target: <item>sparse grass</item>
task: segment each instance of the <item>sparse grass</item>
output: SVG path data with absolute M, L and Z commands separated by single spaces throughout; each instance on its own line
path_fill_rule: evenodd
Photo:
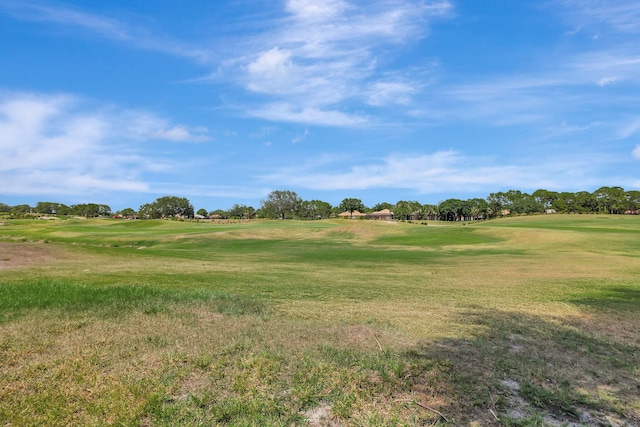
M 0 234 L 0 425 L 126 425 L 135 426 L 266 425 L 362 425 L 366 426 L 411 425 L 629 425 L 640 425 L 640 333 L 640 219 L 632 217 L 560 215 L 503 219 L 484 223 L 424 225 L 357 221 L 263 221 L 222 224 L 157 221 L 71 220 L 59 221 L 3 220 Z

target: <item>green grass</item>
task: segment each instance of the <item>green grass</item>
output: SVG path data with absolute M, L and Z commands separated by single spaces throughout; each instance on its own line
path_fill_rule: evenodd
M 560 425 L 571 422 L 583 425 L 635 425 L 640 423 L 640 335 L 640 218 L 627 216 L 551 215 L 462 224 L 435 223 L 419 224 L 337 220 L 311 221 L 196 222 L 97 220 L 3 220 L 0 230 L 0 385 L 0 425 L 126 425 L 135 426 L 264 425 L 327 425 L 327 419 L 339 425 Z

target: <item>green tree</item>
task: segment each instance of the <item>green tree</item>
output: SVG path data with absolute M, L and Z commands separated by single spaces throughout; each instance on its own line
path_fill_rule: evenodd
M 386 209 L 393 211 L 393 210 L 395 207 L 395 206 L 387 202 L 382 202 L 375 205 L 370 209 L 375 212 L 380 211 Z
M 255 215 L 256 211 L 253 207 L 240 204 L 234 204 L 232 208 L 228 210 L 226 214 L 228 218 L 245 219 L 252 219 Z
M 147 203 L 140 206 L 138 212 L 141 218 L 150 219 L 156 219 L 160 218 L 159 212 L 158 211 L 154 209 L 154 204 L 152 203 Z
M 597 210 L 597 201 L 594 195 L 587 191 L 582 191 L 575 193 L 574 198 L 575 202 L 574 211 L 581 213 L 595 213 Z
M 489 205 L 486 200 L 479 198 L 473 198 L 468 201 L 470 218 L 471 220 L 475 220 L 486 219 L 488 216 Z
M 59 208 L 60 204 L 55 202 L 37 202 L 37 203 L 33 210 L 38 213 L 48 215 L 53 215 L 58 213 Z
M 87 218 L 92 218 L 100 216 L 107 216 L 111 214 L 111 208 L 107 205 L 103 204 L 89 203 L 85 203 L 83 204 L 78 204 L 70 206 L 70 211 L 73 215 L 84 216 Z
M 400 200 L 396 204 L 392 209 L 394 214 L 394 218 L 401 220 L 409 220 L 412 214 L 416 214 L 420 215 L 420 212 L 422 208 L 422 205 L 416 201 L 404 201 Z
M 365 212 L 366 208 L 360 199 L 354 198 L 346 198 L 342 200 L 339 206 L 340 212 L 349 212 L 351 217 L 354 211 Z
M 470 216 L 471 209 L 468 202 L 458 199 L 448 199 L 438 204 L 439 216 L 439 220 L 450 221 L 461 221 Z
M 228 212 L 221 209 L 217 209 L 209 212 L 209 216 L 212 217 L 217 216 L 222 219 L 227 219 L 228 217 Z
M 302 201 L 301 206 L 300 215 L 302 218 L 313 219 L 311 220 L 319 219 L 328 218 L 331 213 L 333 208 L 330 203 L 319 200 L 312 200 L 310 201 Z
M 287 190 L 277 190 L 270 192 L 266 199 L 261 202 L 261 210 L 264 215 L 271 218 L 277 218 L 282 219 L 293 218 L 297 216 L 301 205 L 302 200 L 300 198 L 295 192 Z
M 611 204 L 610 213 L 615 214 L 622 214 L 626 210 L 627 202 L 626 194 L 624 189 L 620 187 L 616 186 L 617 187 L 611 187 L 609 191 L 610 202 Z
M 428 204 L 424 204 L 421 208 L 421 210 L 422 214 L 420 219 L 433 220 L 437 220 L 438 218 L 438 206 L 436 205 Z
M 517 192 L 520 193 L 518 197 L 514 199 L 511 205 L 511 213 L 525 214 L 540 213 L 544 211 L 543 205 L 537 202 L 534 197 L 526 193 Z
M 118 213 L 123 217 L 133 218 L 137 216 L 137 214 L 135 210 L 129 207 L 124 209 L 123 209 Z
M 603 213 L 618 214 L 624 212 L 626 205 L 625 191 L 620 187 L 608 187 L 604 186 L 594 191 L 594 195 L 597 201 L 598 211 Z
M 532 193 L 532 197 L 540 204 L 542 205 L 544 209 L 549 209 L 557 198 L 559 194 L 556 192 L 543 189 L 538 189 Z
M 188 199 L 174 196 L 165 196 L 157 199 L 152 203 L 141 205 L 139 211 L 141 216 L 152 219 L 177 217 L 192 218 L 194 214 L 194 209 Z
M 7 213 L 11 211 L 11 206 L 4 203 L 0 203 L 0 212 L 4 212 Z
M 495 217 L 499 215 L 503 210 L 509 208 L 509 201 L 504 192 L 500 192 L 496 193 L 490 193 L 487 199 L 488 207 L 488 211 L 489 217 Z
M 202 208 L 196 212 L 198 216 L 207 217 L 208 215 L 208 211 L 206 209 Z
M 24 214 L 29 213 L 32 211 L 32 207 L 26 204 L 19 204 L 21 205 L 16 205 L 11 208 L 10 212 L 13 214 Z
M 634 190 L 625 191 L 626 207 L 629 210 L 635 211 L 640 209 L 640 191 Z

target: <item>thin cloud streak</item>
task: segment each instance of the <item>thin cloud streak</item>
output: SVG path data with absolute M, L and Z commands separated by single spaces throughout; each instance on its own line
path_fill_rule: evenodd
M 156 51 L 182 57 L 190 58 L 201 63 L 211 63 L 213 59 L 212 53 L 208 50 L 194 47 L 160 35 L 151 33 L 148 29 L 116 19 L 89 13 L 74 8 L 59 6 L 46 6 L 37 2 L 23 1 L 17 3 L 4 0 L 0 0 L 0 9 L 17 19 L 25 21 L 45 23 L 82 28 L 106 38 L 128 44 L 135 48 Z
M 16 18 L 27 21 L 42 22 L 86 28 L 105 37 L 118 40 L 128 40 L 132 39 L 130 27 L 116 20 L 83 12 L 69 8 L 61 7 L 53 7 L 28 1 L 14 2 L 0 1 L 0 9 L 4 9 L 8 13 Z
M 345 113 L 333 110 L 326 110 L 310 107 L 304 107 L 300 109 L 298 106 L 284 103 L 277 103 L 273 104 L 268 104 L 256 109 L 251 109 L 246 112 L 250 116 L 274 121 L 306 124 L 311 123 L 315 125 L 324 126 L 351 127 L 356 127 L 364 125 L 370 120 L 367 116 Z
M 604 24 L 618 32 L 625 33 L 636 33 L 640 32 L 640 4 L 634 0 L 617 0 L 614 2 L 604 2 L 600 0 L 562 0 L 558 2 L 566 9 L 567 18 L 580 23 L 578 28 L 581 30 L 586 26 L 590 26 Z

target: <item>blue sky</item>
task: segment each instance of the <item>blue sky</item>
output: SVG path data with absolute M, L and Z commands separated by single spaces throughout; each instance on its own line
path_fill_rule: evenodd
M 270 190 L 295 190 L 304 200 L 321 199 L 337 205 L 344 197 L 357 197 L 368 205 L 409 199 L 431 204 L 449 198 L 487 197 L 488 193 L 513 189 L 530 192 L 540 188 L 558 191 L 592 191 L 604 185 L 640 190 L 640 3 L 635 0 L 544 0 L 540 1 L 468 0 L 299 0 L 173 1 L 166 0 L 89 2 L 83 1 L 0 0 L 0 202 L 14 204 L 53 201 L 69 204 L 91 202 L 108 204 L 114 209 L 139 206 L 166 194 L 189 198 L 196 209 L 228 209 L 234 202 L 258 207 Z

